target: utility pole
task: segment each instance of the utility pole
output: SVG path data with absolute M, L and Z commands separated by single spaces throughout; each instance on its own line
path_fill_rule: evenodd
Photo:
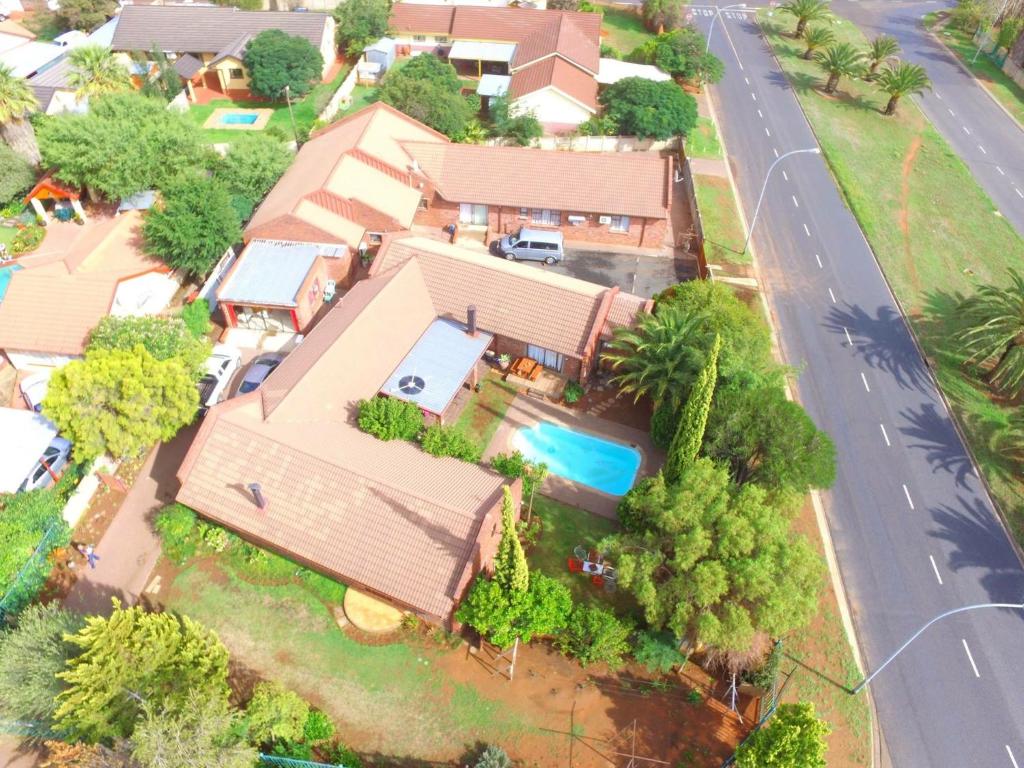
M 767 172 L 758 199 L 748 233 L 741 253 L 745 254 L 748 248 L 760 209 L 771 174 L 775 167 L 783 160 L 793 155 L 803 153 L 820 154 L 820 150 L 817 146 L 812 148 L 798 149 L 790 151 L 780 156 L 772 163 Z

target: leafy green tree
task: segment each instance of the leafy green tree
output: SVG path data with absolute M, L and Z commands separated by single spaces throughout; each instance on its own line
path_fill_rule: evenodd
M 673 30 L 685 25 L 687 3 L 683 0 L 644 0 L 641 10 L 642 17 L 647 28 L 653 32 L 661 33 L 667 30 Z
M 461 83 L 457 72 L 452 64 L 430 53 L 423 53 L 408 60 L 389 70 L 388 75 L 394 78 L 400 77 L 421 82 L 427 82 L 440 86 L 445 90 L 455 93 L 461 91 Z
M 717 371 L 717 362 L 721 347 L 721 338 L 716 336 L 706 362 L 699 373 L 684 405 L 677 429 L 667 456 L 664 473 L 666 482 L 672 484 L 678 481 L 687 467 L 696 459 L 702 444 L 718 376 Z
M 613 669 L 623 666 L 623 657 L 630 651 L 629 637 L 633 628 L 631 623 L 619 620 L 611 611 L 578 603 L 573 609 L 565 629 L 558 635 L 557 644 L 561 651 L 574 657 L 585 667 L 595 663 L 604 663 Z
M 878 74 L 876 80 L 880 89 L 890 97 L 883 114 L 888 116 L 895 114 L 899 100 L 905 96 L 919 93 L 931 88 L 931 82 L 924 68 L 919 65 L 898 61 L 889 65 Z
M 832 30 L 826 26 L 815 26 L 807 29 L 804 38 L 806 49 L 803 55 L 804 60 L 811 60 L 816 50 L 835 43 L 835 36 Z
M 835 480 L 835 447 L 828 434 L 818 429 L 810 417 L 800 405 L 787 399 L 783 390 L 776 385 L 750 388 L 738 387 L 720 388 L 716 395 L 705 432 L 703 454 L 728 466 L 734 481 L 741 484 L 755 482 L 772 489 L 789 489 L 803 493 L 810 488 L 829 488 Z
M 423 433 L 420 439 L 423 450 L 432 455 L 442 457 L 454 457 L 466 462 L 475 463 L 480 460 L 481 449 L 469 439 L 463 430 L 455 426 L 444 426 L 437 423 L 427 428 Z
M 117 458 L 137 456 L 157 442 L 168 440 L 193 419 L 198 407 L 198 395 L 194 375 L 180 359 L 157 360 L 140 344 L 133 349 L 89 349 L 82 360 L 73 361 L 53 373 L 43 405 L 43 412 L 74 445 L 74 457 L 83 462 L 105 453 Z
M 608 117 L 615 122 L 620 134 L 661 140 L 691 132 L 697 122 L 697 108 L 695 99 L 672 81 L 656 82 L 637 77 L 628 77 L 605 88 L 598 99 L 606 108 Z
M 246 707 L 246 717 L 248 724 L 248 736 L 251 743 L 255 745 L 269 744 L 281 741 L 300 741 L 303 736 L 305 723 L 310 711 L 308 703 L 295 693 L 285 688 L 278 682 L 263 682 L 256 685 L 251 699 Z
M 333 15 L 336 21 L 336 38 L 338 46 L 350 57 L 358 57 L 366 46 L 375 42 L 386 35 L 388 31 L 390 15 L 390 2 L 386 0 L 348 0 L 334 8 Z
M 36 179 L 36 174 L 32 165 L 5 143 L 0 143 L 0 167 L 5 170 L 0 176 L 0 207 L 5 206 L 16 200 L 20 199 L 32 186 Z
M 255 94 L 274 101 L 284 100 L 286 87 L 293 99 L 304 97 L 322 76 L 324 61 L 321 52 L 303 37 L 289 35 L 278 29 L 268 29 L 256 35 L 248 44 L 243 55 L 243 61 L 249 73 L 251 91 Z
M 833 94 L 836 90 L 842 76 L 854 76 L 860 73 L 864 55 L 850 43 L 837 43 L 814 53 L 815 60 L 828 76 L 824 90 L 828 94 Z
M 806 28 L 809 22 L 830 20 L 832 15 L 829 6 L 828 0 L 792 0 L 780 6 L 781 11 L 795 17 L 798 22 L 794 31 L 794 37 L 799 38 L 803 37 Z
M 511 114 L 508 99 L 504 97 L 498 97 L 491 100 L 490 105 L 490 115 L 493 122 L 492 132 L 494 136 L 505 138 L 518 146 L 528 146 L 543 135 L 543 128 L 535 115 L 531 112 L 520 114 Z
M 149 613 L 140 607 L 123 608 L 115 597 L 111 617 L 93 616 L 87 617 L 85 627 L 66 638 L 79 652 L 58 676 L 68 687 L 58 695 L 55 717 L 58 726 L 78 738 L 89 741 L 109 740 L 130 735 L 145 706 L 159 710 L 183 710 L 193 695 L 226 700 L 228 694 L 227 677 L 228 653 L 215 634 L 188 617 L 169 613 Z
M 381 100 L 415 119 L 456 140 L 464 136 L 479 107 L 479 99 L 475 97 L 471 100 L 461 95 L 461 83 L 453 66 L 432 54 L 421 54 L 398 66 L 392 67 L 383 79 L 379 94 Z
M 38 102 L 32 90 L 25 79 L 14 75 L 13 70 L 4 64 L 0 64 L 0 138 L 16 153 L 33 167 L 39 166 L 41 160 L 40 151 L 32 124 L 26 117 L 38 107 Z
M 539 573 L 531 573 L 529 580 L 529 587 L 526 594 L 513 600 L 496 581 L 482 576 L 475 581 L 467 597 L 462 603 L 456 613 L 457 620 L 474 628 L 497 646 L 507 648 L 518 638 L 527 643 L 535 636 L 546 636 L 555 634 L 565 626 L 572 607 L 572 598 L 567 588 L 556 580 Z
M 229 151 L 217 164 L 214 170 L 214 178 L 221 182 L 232 195 L 242 195 L 256 204 L 266 195 L 291 164 L 294 156 L 281 141 L 267 134 L 255 133 L 242 136 L 231 142 Z
M 421 410 L 413 404 L 396 398 L 382 397 L 376 397 L 360 401 L 358 405 L 358 424 L 360 429 L 382 440 L 415 440 L 423 429 L 423 415 Z
M 61 0 L 58 13 L 58 18 L 66 28 L 85 32 L 89 32 L 106 21 L 115 14 L 117 7 L 115 0 Z
M 230 709 L 226 697 L 218 693 L 188 691 L 182 708 L 163 706 L 158 712 L 151 705 L 143 704 L 143 714 L 132 735 L 132 756 L 145 768 L 195 768 L 201 766 L 224 768 L 250 768 L 257 763 L 258 755 L 257 750 L 241 742 L 238 714 Z
M 148 97 L 154 97 L 170 103 L 184 88 L 181 76 L 176 71 L 164 52 L 154 45 L 148 53 L 137 51 L 132 53 L 133 60 L 142 65 L 148 67 L 152 66 L 155 70 L 142 84 L 141 93 Z
M 158 361 L 179 359 L 187 369 L 198 373 L 211 352 L 211 343 L 204 338 L 199 338 L 192 334 L 181 318 L 158 316 L 105 316 L 90 334 L 88 349 L 118 349 L 131 351 L 140 344 Z
M 87 114 L 64 114 L 50 117 L 39 125 L 39 141 L 45 163 L 54 168 L 57 179 L 75 187 L 85 186 L 113 200 L 151 189 L 165 189 L 184 174 L 193 174 L 204 155 L 198 129 L 184 117 L 168 110 L 162 100 L 129 92 L 104 95 L 90 100 L 90 108 Z
M 1024 389 L 1024 274 L 1011 268 L 1008 272 L 1008 283 L 1004 285 L 988 284 L 980 286 L 975 293 L 960 302 L 957 312 L 965 328 L 956 335 L 956 339 L 967 358 L 967 363 L 974 365 L 989 365 L 988 380 L 991 385 L 1013 397 L 1019 396 Z
M 15 721 L 39 722 L 48 730 L 56 706 L 55 698 L 66 687 L 56 675 L 64 670 L 68 660 L 75 655 L 76 650 L 65 638 L 65 634 L 72 634 L 80 630 L 84 622 L 84 618 L 63 609 L 58 601 L 46 605 L 34 604 L 27 607 L 20 613 L 14 626 L 0 633 L 0 718 Z
M 649 626 L 657 631 L 665 627 L 679 637 L 727 651 L 748 649 L 758 631 L 777 637 L 807 622 L 816 610 L 822 579 L 822 562 L 805 538 L 791 533 L 789 519 L 793 511 L 770 503 L 764 488 L 751 484 L 735 488 L 727 470 L 702 457 L 686 468 L 676 486 L 667 486 L 662 478 L 638 485 L 630 504 L 634 512 L 642 510 L 623 533 L 610 536 L 599 545 L 617 565 L 619 585 L 635 597 Z
M 193 510 L 179 503 L 174 503 L 163 508 L 157 515 L 154 526 L 161 539 L 161 545 L 162 553 L 172 561 L 181 564 L 195 553 L 199 537 L 197 529 L 197 515 Z
M 503 489 L 503 496 L 501 512 L 502 524 L 502 532 L 498 550 L 494 560 L 494 580 L 509 596 L 525 595 L 529 586 L 529 572 L 524 552 L 515 527 L 515 514 L 514 503 L 510 488 L 506 485 Z
M 147 252 L 159 258 L 172 267 L 199 277 L 205 276 L 229 247 L 241 239 L 241 226 L 239 217 L 232 205 L 230 194 L 221 182 L 202 176 L 194 176 L 182 180 L 166 190 L 162 205 L 150 210 L 146 215 L 143 226 L 143 238 Z
M 868 50 L 867 57 L 869 65 L 868 69 L 867 78 L 872 79 L 874 78 L 880 65 L 894 58 L 901 50 L 898 41 L 892 36 L 882 34 L 875 37 L 871 42 Z
M 664 674 L 671 672 L 673 668 L 680 667 L 686 663 L 688 657 L 679 650 L 679 642 L 670 632 L 659 632 L 641 631 L 637 636 L 633 653 L 637 662 L 653 673 Z
M 316 709 L 310 709 L 309 713 L 303 727 L 303 740 L 308 743 L 313 744 L 318 744 L 326 741 L 334 735 L 335 730 L 334 725 L 330 718 L 323 711 Z
M 98 44 L 89 44 L 73 48 L 68 55 L 72 70 L 68 73 L 68 83 L 75 91 L 75 95 L 80 98 L 96 96 L 128 90 L 132 87 L 129 71 L 110 49 Z
M 182 309 L 180 317 L 191 335 L 199 339 L 205 339 L 213 328 L 210 318 L 211 314 L 209 304 L 206 299 L 199 298 L 187 303 Z
M 738 768 L 822 768 L 826 765 L 825 756 L 827 746 L 825 740 L 831 729 L 826 722 L 816 717 L 813 703 L 802 702 L 795 704 L 781 704 L 767 725 L 754 732 L 746 742 L 737 749 L 735 764 Z
M 718 82 L 724 73 L 724 66 L 720 59 L 707 51 L 705 37 L 693 27 L 685 27 L 661 34 L 633 50 L 628 56 L 628 60 L 633 62 L 654 65 L 675 77 L 698 83 Z

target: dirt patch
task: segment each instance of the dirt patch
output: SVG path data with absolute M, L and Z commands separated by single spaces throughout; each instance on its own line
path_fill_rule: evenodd
M 899 225 L 903 235 L 905 262 L 908 278 L 913 286 L 915 294 L 920 293 L 921 286 L 914 261 L 911 246 L 909 214 L 910 188 L 910 177 L 916 157 L 922 145 L 922 139 L 919 134 L 913 140 L 904 158 L 901 169 L 901 187 L 899 217 Z
M 640 402 L 635 403 L 632 396 L 621 394 L 617 387 L 606 382 L 611 373 L 603 373 L 589 390 L 571 409 L 643 431 L 649 430 L 652 408 L 648 398 L 642 398 Z

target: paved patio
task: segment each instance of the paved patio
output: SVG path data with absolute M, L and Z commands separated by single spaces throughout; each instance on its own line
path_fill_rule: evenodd
M 655 447 L 646 432 L 543 400 L 519 395 L 513 400 L 504 419 L 484 454 L 485 462 L 498 453 L 513 452 L 512 438 L 516 429 L 532 427 L 543 420 L 566 428 L 629 445 L 640 452 L 642 460 L 636 478 L 652 475 L 664 464 L 664 453 Z M 563 503 L 612 519 L 617 519 L 616 507 L 621 498 L 550 473 L 540 489 L 543 494 Z

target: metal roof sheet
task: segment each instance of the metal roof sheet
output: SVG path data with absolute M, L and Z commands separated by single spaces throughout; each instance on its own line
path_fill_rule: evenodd
M 449 59 L 469 60 L 473 61 L 510 62 L 514 54 L 516 48 L 515 44 L 471 41 L 463 41 L 459 40 L 452 45 L 448 55 Z
M 306 243 L 289 243 L 254 240 L 244 250 L 218 293 L 218 301 L 285 306 L 296 306 L 296 297 L 318 254 L 317 246 Z

